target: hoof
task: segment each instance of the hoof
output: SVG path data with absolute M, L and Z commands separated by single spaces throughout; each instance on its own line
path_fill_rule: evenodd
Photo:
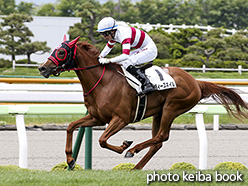
M 128 149 L 129 145 L 130 147 L 131 145 L 133 142 L 134 141 L 129 141 L 125 140 L 123 143 L 123 145 L 126 145 Z
M 125 155 L 125 158 L 131 158 L 135 155 L 133 153 L 129 152 L 128 151 Z
M 68 163 L 69 169 L 72 170 L 74 169 L 76 163 L 74 158 L 72 161 Z

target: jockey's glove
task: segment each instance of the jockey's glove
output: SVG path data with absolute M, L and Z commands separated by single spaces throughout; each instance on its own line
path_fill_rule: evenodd
M 99 63 L 103 64 L 107 64 L 111 62 L 110 59 L 106 58 L 100 58 L 98 59 Z

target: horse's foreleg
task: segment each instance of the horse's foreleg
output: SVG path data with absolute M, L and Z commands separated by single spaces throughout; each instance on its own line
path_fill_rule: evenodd
M 99 139 L 99 143 L 101 147 L 106 148 L 121 154 L 124 150 L 128 148 L 132 143 L 132 141 L 124 141 L 122 145 L 120 146 L 114 146 L 107 143 L 107 141 L 111 136 L 115 134 L 127 125 L 122 119 L 117 116 L 115 117 L 113 117 L 108 126 Z
M 157 143 L 159 144 L 156 144 L 150 147 L 149 151 L 147 153 L 134 168 L 135 169 L 142 169 L 147 163 L 154 155 L 162 146 L 162 143 Z M 159 114 L 158 114 L 153 117 L 152 134 L 153 137 L 156 136 L 157 133 L 159 129 L 161 119 L 161 115 Z
M 104 125 L 104 123 L 98 120 L 90 115 L 88 115 L 80 119 L 70 123 L 67 128 L 67 132 L 66 145 L 65 151 L 67 159 L 67 162 L 71 169 L 74 165 L 74 159 L 72 157 L 72 147 L 73 131 L 77 128 L 81 126 L 82 127 L 90 127 L 95 126 Z

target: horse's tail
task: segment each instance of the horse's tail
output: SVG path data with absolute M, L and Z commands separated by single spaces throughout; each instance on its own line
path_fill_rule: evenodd
M 201 81 L 197 81 L 202 93 L 201 99 L 211 97 L 219 104 L 223 105 L 225 107 L 229 114 L 230 114 L 239 119 L 246 118 L 248 118 L 248 105 L 239 95 L 239 94 L 232 89 L 221 86 L 218 85 L 210 82 Z

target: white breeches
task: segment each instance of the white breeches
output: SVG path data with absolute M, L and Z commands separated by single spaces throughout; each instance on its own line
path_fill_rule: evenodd
M 157 56 L 157 48 L 154 42 L 151 40 L 147 45 L 141 48 L 131 51 L 130 54 L 129 58 L 127 60 L 117 63 L 120 64 L 126 69 L 128 66 L 133 65 L 133 66 L 142 64 L 148 62 L 153 61 Z

